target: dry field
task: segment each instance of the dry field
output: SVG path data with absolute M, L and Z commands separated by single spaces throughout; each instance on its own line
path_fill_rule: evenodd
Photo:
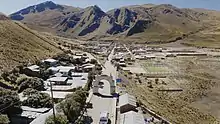
M 42 59 L 46 57 L 52 56 L 60 52 L 61 52 L 58 48 L 57 43 L 56 43 L 52 40 L 50 40 L 36 32 L 36 31 L 31 30 L 22 24 L 18 22 L 14 22 L 9 20 L 0 20 L 0 66 L 0 70 L 5 70 L 3 69 L 9 70 L 18 65 L 20 65 L 26 63 L 32 63 L 36 61 L 37 60 Z
M 144 105 L 157 113 L 173 123 L 178 124 L 218 124 L 220 120 L 220 114 L 219 110 L 220 100 L 220 63 L 220 58 L 196 57 L 180 57 L 176 58 L 170 58 L 162 61 L 166 64 L 167 67 L 175 72 L 178 70 L 178 72 L 168 76 L 167 78 L 162 78 L 156 83 L 155 79 L 147 79 L 140 76 L 138 77 L 142 79 L 141 84 L 133 80 L 133 83 L 129 83 L 126 87 L 128 91 L 135 94 L 138 98 Z M 176 88 L 184 90 L 182 91 L 171 92 L 165 91 L 158 91 L 164 89 L 174 89 Z M 148 87 L 150 83 L 153 87 Z M 155 71 L 155 69 L 152 70 Z

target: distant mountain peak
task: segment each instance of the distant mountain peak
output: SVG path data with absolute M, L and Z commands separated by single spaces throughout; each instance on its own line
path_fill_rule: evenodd
M 47 2 L 40 3 L 36 5 L 30 6 L 21 10 L 10 15 L 13 20 L 23 20 L 24 18 L 23 14 L 24 15 L 26 15 L 32 13 L 38 13 L 42 12 L 46 10 L 52 10 L 59 9 L 57 10 L 62 10 L 65 8 L 61 5 L 53 3 L 55 2 L 49 1 L 45 1 Z

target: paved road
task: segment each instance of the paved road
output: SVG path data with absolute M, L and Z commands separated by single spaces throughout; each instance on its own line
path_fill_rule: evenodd
M 104 111 L 108 111 L 110 116 L 109 119 L 111 120 L 111 124 L 115 124 L 116 108 L 116 99 L 114 98 L 105 98 L 94 95 L 92 95 L 90 103 L 91 102 L 93 104 L 93 108 L 87 110 L 87 115 L 92 117 L 92 124 L 97 124 L 99 123 L 100 113 Z M 112 65 L 110 61 L 113 55 L 114 48 L 109 56 L 108 61 L 107 60 L 104 66 L 106 67 L 104 68 L 103 69 L 103 74 L 108 75 L 112 75 L 114 80 L 115 80 L 117 75 L 116 70 L 113 65 Z M 106 96 L 110 96 L 110 84 L 106 81 L 103 80 L 102 82 L 104 83 L 104 87 L 99 89 L 99 93 Z M 92 56 L 88 54 L 90 57 Z

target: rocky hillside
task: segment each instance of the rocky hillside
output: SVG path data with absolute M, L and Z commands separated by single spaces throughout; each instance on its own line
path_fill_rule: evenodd
M 0 66 L 0 70 L 7 69 L 11 69 L 15 66 L 22 64 L 36 61 L 45 57 L 54 55 L 60 51 L 57 47 L 55 42 L 49 40 L 43 36 L 42 36 L 36 32 L 31 30 L 19 22 L 14 22 L 8 19 L 4 15 L 0 15 Z
M 65 17 L 66 16 L 70 14 L 80 10 L 79 8 L 75 8 L 70 6 L 63 5 L 59 5 L 54 3 L 50 1 L 46 1 L 48 2 L 40 3 L 41 4 L 31 6 L 14 13 L 10 15 L 11 19 L 14 20 L 20 21 L 24 22 L 28 24 L 32 24 L 40 26 L 52 27 L 57 24 L 57 23 L 62 21 Z
M 189 33 L 195 32 L 209 26 L 208 24 L 210 20 L 212 20 L 213 15 L 202 11 L 197 11 L 193 9 L 181 9 L 174 6 L 168 4 L 156 5 L 150 4 L 130 6 L 111 10 L 107 12 L 102 11 L 98 6 L 91 6 L 83 9 L 79 9 L 72 7 L 68 7 L 61 5 L 56 4 L 52 2 L 47 2 L 40 4 L 26 8 L 11 15 L 12 19 L 20 20 L 26 23 L 35 25 L 39 25 L 46 27 L 53 27 L 53 30 L 55 30 L 56 34 L 68 37 L 75 37 L 79 38 L 84 37 L 97 39 L 100 38 L 126 39 L 142 41 L 146 42 L 151 41 L 157 41 L 161 42 L 166 41 L 172 41 L 172 40 L 186 35 Z M 47 14 L 46 18 L 41 18 L 46 16 Z M 15 17 L 19 16 L 18 19 Z M 53 22 L 49 23 L 46 22 Z

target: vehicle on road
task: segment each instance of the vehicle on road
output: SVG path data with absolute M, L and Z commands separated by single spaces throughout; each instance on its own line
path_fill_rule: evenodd
M 108 120 L 109 114 L 107 111 L 103 111 L 105 112 L 101 112 L 100 115 L 100 119 L 99 124 L 108 124 Z

